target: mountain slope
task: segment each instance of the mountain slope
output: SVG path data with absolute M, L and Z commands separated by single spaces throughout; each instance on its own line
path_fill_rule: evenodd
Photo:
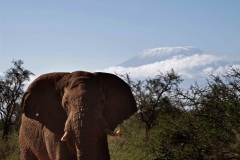
M 200 49 L 189 46 L 186 46 L 182 47 L 166 47 L 150 49 L 144 51 L 138 55 L 137 55 L 126 61 L 120 64 L 119 65 L 119 66 L 126 67 L 135 67 L 139 66 L 156 62 L 163 61 L 167 59 L 171 58 L 175 56 L 181 57 L 184 56 L 189 56 L 195 54 L 201 54 L 202 52 Z

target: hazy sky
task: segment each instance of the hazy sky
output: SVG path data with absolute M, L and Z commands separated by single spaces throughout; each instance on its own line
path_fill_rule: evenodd
M 117 0 L 99 0 L 92 1 L 88 0 L 84 1 L 80 0 L 0 0 L 0 72 L 3 72 L 12 66 L 11 61 L 21 59 L 24 61 L 24 67 L 30 70 L 37 75 L 48 72 L 57 71 L 66 71 L 83 70 L 94 71 L 116 65 L 149 48 L 181 46 L 193 46 L 199 48 L 205 52 L 218 55 L 229 55 L 229 57 L 240 59 L 240 0 Z

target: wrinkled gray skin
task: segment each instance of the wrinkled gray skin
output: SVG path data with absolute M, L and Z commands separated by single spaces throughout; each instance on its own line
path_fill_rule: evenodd
M 22 106 L 24 110 L 21 123 L 19 140 L 20 144 L 21 158 L 23 160 L 28 159 L 55 160 L 59 159 L 64 160 L 106 160 L 110 159 L 107 140 L 107 134 L 118 137 L 119 133 L 114 131 L 117 125 L 121 123 L 137 111 L 135 100 L 128 85 L 122 80 L 115 75 L 104 73 L 93 73 L 78 71 L 71 73 L 51 73 L 42 75 L 35 80 L 28 88 L 24 95 L 22 102 Z

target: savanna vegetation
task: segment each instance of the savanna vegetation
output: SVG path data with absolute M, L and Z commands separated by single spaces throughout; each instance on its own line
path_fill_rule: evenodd
M 218 75 L 210 74 L 204 84 L 195 83 L 187 88 L 180 87 L 184 80 L 180 76 L 172 70 L 165 74 L 160 73 L 154 78 L 150 78 L 143 80 L 134 80 L 128 75 L 121 76 L 130 85 L 138 106 L 138 112 L 119 126 L 122 132 L 121 137 L 109 137 L 109 147 L 112 160 L 146 160 L 179 159 L 240 159 L 240 76 L 240 70 L 231 66 L 227 72 L 222 75 Z M 23 68 L 23 63 L 20 59 L 19 61 L 13 61 L 13 67 L 6 71 L 4 75 L 0 79 L 0 133 L 2 137 L 0 140 L 0 159 L 4 159 L 15 160 L 19 159 L 18 138 L 18 132 L 20 121 L 21 110 L 20 105 L 25 83 L 33 73 Z
M 18 135 L 18 130 L 20 126 L 20 117 L 22 112 L 21 109 L 20 105 L 21 101 L 21 98 L 24 92 L 24 88 L 25 82 L 30 80 L 30 76 L 34 74 L 33 73 L 23 67 L 23 61 L 21 60 L 11 62 L 13 63 L 13 67 L 12 67 L 5 72 L 3 77 L 2 75 L 0 78 L 0 133 L 2 138 L 0 140 L 0 159 L 4 159 L 2 160 L 9 159 L 19 159 Z
M 240 74 L 240 70 L 232 67 L 223 75 L 216 75 L 210 74 L 204 86 L 197 83 L 184 89 L 180 87 L 183 81 L 180 76 L 176 74 L 173 70 L 165 74 L 160 73 L 154 78 L 144 80 L 132 81 L 127 74 L 125 78 L 131 87 L 138 105 L 138 112 L 120 126 L 123 133 L 121 137 L 117 138 L 109 138 L 111 151 L 112 160 L 117 160 L 132 159 L 141 160 L 184 159 L 240 159 Z

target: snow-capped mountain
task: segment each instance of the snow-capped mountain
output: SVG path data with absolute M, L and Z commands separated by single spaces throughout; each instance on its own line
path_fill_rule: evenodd
M 150 49 L 146 50 L 139 54 L 120 64 L 119 66 L 126 67 L 134 67 L 152 63 L 166 60 L 176 56 L 180 57 L 185 56 L 190 56 L 196 54 L 201 54 L 202 52 L 200 49 L 189 46 L 184 46 L 186 47 L 166 47 Z
M 116 73 L 122 75 L 128 73 L 133 78 L 141 78 L 154 77 L 160 73 L 158 72 L 166 73 L 172 69 L 181 76 L 185 79 L 190 79 L 194 80 L 204 78 L 205 80 L 205 76 L 210 73 L 218 74 L 223 73 L 231 66 L 235 67 L 240 68 L 240 60 L 234 62 L 230 61 L 228 57 L 222 56 L 206 53 L 197 48 L 189 46 L 184 46 L 182 47 L 167 47 L 150 49 L 146 50 L 139 54 L 120 64 L 116 66 L 111 67 L 101 70 L 105 72 Z

